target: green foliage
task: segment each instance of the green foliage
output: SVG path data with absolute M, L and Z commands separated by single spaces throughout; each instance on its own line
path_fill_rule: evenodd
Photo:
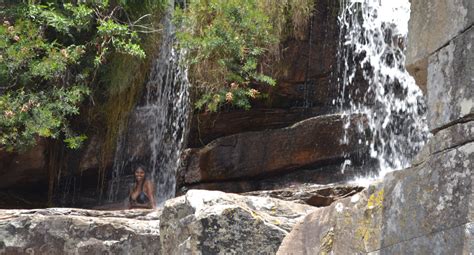
M 70 147 L 78 147 L 83 136 L 75 137 L 65 123 L 67 123 L 66 116 L 80 113 L 76 105 L 77 105 L 89 91 L 88 88 L 80 86 L 74 86 L 67 89 L 60 88 L 43 92 L 27 92 L 20 90 L 13 92 L 8 92 L 0 97 L 0 113 L 1 111 L 0 120 L 2 133 L 0 135 L 0 144 L 4 145 L 8 151 L 20 148 L 26 148 L 35 144 L 37 136 L 57 138 L 61 133 L 65 134 L 66 141 Z
M 144 59 L 145 53 L 140 44 L 140 39 L 133 27 L 137 23 L 121 22 L 129 19 L 121 6 L 110 6 L 107 1 L 89 2 L 82 4 L 66 3 L 62 4 L 48 1 L 47 4 L 20 4 L 8 5 L 0 11 L 0 19 L 3 23 L 0 27 L 0 146 L 9 150 L 22 150 L 34 145 L 37 137 L 62 138 L 70 148 L 77 148 L 87 138 L 83 135 L 77 135 L 69 126 L 69 117 L 79 114 L 79 107 L 87 95 L 91 95 L 91 91 L 100 67 L 106 62 L 109 55 L 116 52 Z
M 250 109 L 250 100 L 258 97 L 258 91 L 252 88 L 252 84 L 263 84 L 274 86 L 277 82 L 265 72 L 262 65 L 262 61 L 267 55 L 276 54 L 280 42 L 291 36 L 303 38 L 305 33 L 308 21 L 313 8 L 314 0 L 284 0 L 280 1 L 268 0 L 191 0 L 185 9 L 177 9 L 175 13 L 175 22 L 180 29 L 177 35 L 180 47 L 186 50 L 190 73 L 191 82 L 196 86 L 200 97 L 196 104 L 196 108 L 217 111 L 224 103 L 246 109 Z M 231 84 L 238 85 L 238 89 L 232 88 Z
M 258 82 L 274 86 L 276 82 L 270 77 L 261 72 L 258 67 L 259 59 L 267 50 L 268 45 L 278 43 L 278 39 L 272 32 L 272 27 L 267 16 L 259 6 L 257 0 L 191 0 L 186 9 L 177 9 L 175 13 L 175 21 L 180 29 L 177 35 L 180 47 L 186 50 L 192 83 L 201 91 L 202 96 L 195 105 L 199 109 L 206 109 L 215 112 L 222 104 L 227 103 L 246 109 L 250 108 L 250 98 L 256 98 L 255 92 L 250 93 L 252 82 Z

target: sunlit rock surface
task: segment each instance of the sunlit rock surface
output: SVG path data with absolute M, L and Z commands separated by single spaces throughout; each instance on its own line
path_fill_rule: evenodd
M 215 191 L 190 190 L 186 195 L 166 201 L 160 224 L 161 242 L 163 254 L 275 254 L 282 240 L 291 229 L 294 224 L 305 215 L 312 211 L 315 207 L 269 198 L 236 195 Z
M 469 27 L 473 25 L 474 21 L 474 2 L 470 0 L 412 0 L 411 7 L 412 14 L 409 23 L 409 33 L 407 53 L 407 69 L 415 78 L 418 85 L 426 90 L 428 57 L 433 53 L 446 45 L 456 36 Z
M 277 254 L 314 254 L 335 252 L 333 254 L 363 254 L 376 251 L 382 254 L 471 254 L 474 248 L 474 210 L 472 192 L 474 161 L 474 143 L 469 143 L 458 147 L 447 150 L 431 156 L 418 166 L 413 168 L 388 174 L 382 182 L 374 185 L 350 198 L 337 201 L 329 207 L 319 209 L 305 217 L 284 240 Z
M 428 122 L 430 130 L 437 130 L 455 121 L 463 119 L 474 119 L 474 27 L 472 27 L 453 40 L 448 45 L 437 52 L 429 58 L 428 77 L 428 104 L 429 110 Z M 473 17 L 474 15 L 474 5 L 473 7 Z
M 112 254 L 160 254 L 159 227 L 159 211 L 143 210 L 111 211 L 99 211 L 59 208 L 35 210 L 0 210 L 0 254 Z

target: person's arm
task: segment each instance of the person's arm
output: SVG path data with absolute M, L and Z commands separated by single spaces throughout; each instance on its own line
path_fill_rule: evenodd
M 132 209 L 132 204 L 131 197 L 133 189 L 134 188 L 129 188 L 129 195 L 127 201 L 128 199 L 128 208 L 131 209 Z
M 152 207 L 152 209 L 154 209 L 156 208 L 156 204 L 154 195 L 154 191 L 153 184 L 152 185 L 151 181 L 147 181 L 146 184 L 146 193 L 149 199 L 150 203 Z

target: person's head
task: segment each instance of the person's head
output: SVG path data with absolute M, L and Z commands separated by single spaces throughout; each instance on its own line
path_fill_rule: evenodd
M 147 176 L 146 175 L 146 171 L 144 166 L 142 165 L 137 165 L 135 168 L 134 172 L 135 180 L 138 181 L 143 181 L 145 180 Z

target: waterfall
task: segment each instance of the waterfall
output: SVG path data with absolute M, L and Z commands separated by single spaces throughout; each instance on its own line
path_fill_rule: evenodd
M 170 5 L 167 13 L 162 21 L 163 33 L 161 45 L 158 55 L 153 64 L 150 76 L 146 85 L 146 90 L 142 104 L 138 105 L 134 111 L 133 116 L 129 122 L 127 134 L 123 135 L 119 140 L 114 161 L 114 169 L 108 191 L 109 201 L 116 201 L 124 197 L 117 194 L 127 192 L 130 187 L 123 187 L 124 182 L 130 184 L 133 180 L 124 180 L 123 176 L 127 174 L 133 174 L 131 167 L 134 162 L 138 161 L 145 164 L 148 172 L 155 185 L 156 191 L 156 200 L 158 205 L 175 196 L 176 176 L 176 171 L 180 163 L 180 157 L 187 136 L 191 106 L 189 100 L 189 82 L 187 78 L 187 69 L 181 64 L 180 59 L 185 53 L 174 49 L 175 35 L 175 30 L 172 20 L 172 15 L 175 4 L 174 0 L 170 0 Z
M 338 54 L 339 62 L 338 70 L 339 74 L 338 82 L 340 91 L 340 98 L 334 102 L 346 116 L 357 113 L 362 113 L 366 115 L 368 120 L 368 133 L 366 141 L 360 141 L 370 146 L 370 156 L 377 159 L 380 165 L 380 176 L 390 171 L 408 167 L 413 156 L 422 148 L 429 134 L 426 122 L 426 108 L 422 92 L 404 67 L 405 57 L 403 52 L 406 42 L 410 12 L 410 5 L 409 0 L 341 0 L 342 5 L 340 14 L 338 18 L 340 26 L 340 42 Z M 345 136 L 341 141 L 346 144 L 349 137 Z

